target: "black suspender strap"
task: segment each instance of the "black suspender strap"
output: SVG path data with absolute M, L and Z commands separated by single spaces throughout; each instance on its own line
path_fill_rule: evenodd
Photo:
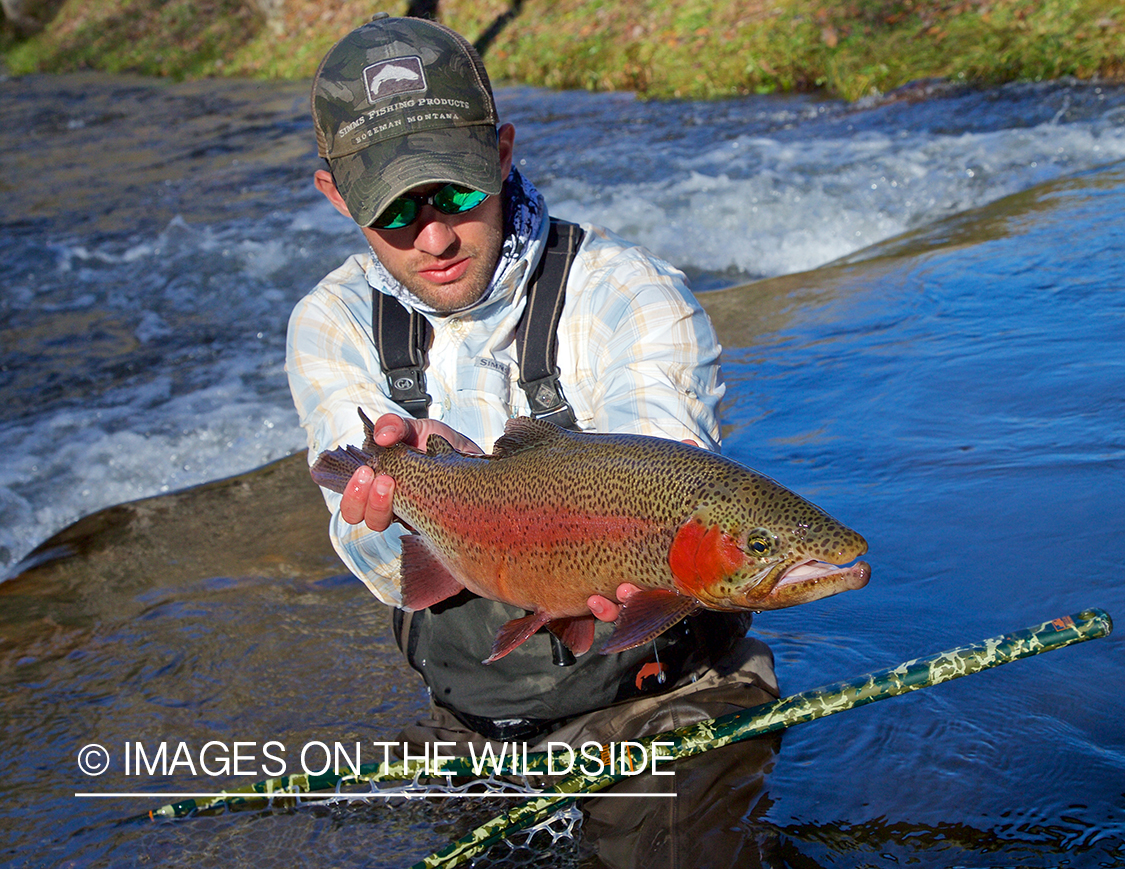
M 576 224 L 552 219 L 544 252 L 529 283 L 527 305 L 516 330 L 516 353 L 520 371 L 519 385 L 527 396 L 532 416 L 570 429 L 576 424 L 576 417 L 562 393 L 557 365 L 557 330 L 564 305 L 566 284 L 571 266 L 585 233 Z M 429 339 L 429 324 L 422 315 L 383 293 L 374 292 L 372 330 L 382 370 L 386 376 L 391 399 L 417 418 L 426 418 L 431 400 L 425 388 L 425 354 Z
M 380 366 L 386 376 L 391 398 L 416 418 L 427 418 L 431 398 L 426 391 L 424 370 L 426 346 L 428 342 L 428 324 L 423 316 L 412 309 L 408 310 L 396 300 L 380 292 L 375 292 L 373 302 L 373 335 L 379 355 Z
M 533 417 L 546 420 L 565 428 L 574 428 L 577 419 L 562 392 L 557 365 L 557 330 L 564 305 L 566 284 L 571 266 L 583 237 L 583 230 L 574 223 L 551 220 L 547 244 L 528 289 L 527 307 L 516 329 L 516 345 L 520 374 L 519 385 L 527 397 Z

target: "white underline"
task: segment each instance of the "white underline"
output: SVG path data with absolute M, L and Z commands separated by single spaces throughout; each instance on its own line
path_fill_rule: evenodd
M 678 793 L 607 793 L 603 792 L 583 793 L 534 793 L 488 792 L 480 793 L 372 792 L 352 794 L 318 793 L 288 793 L 284 792 L 262 793 L 191 793 L 106 792 L 75 792 L 74 798 L 142 798 L 152 800 L 218 799 L 225 800 L 247 799 L 252 800 L 286 799 L 325 800 L 356 800 L 402 798 L 412 799 L 427 798 L 487 798 L 506 797 L 523 799 L 546 798 L 618 798 L 622 797 L 643 798 L 664 798 L 677 797 Z

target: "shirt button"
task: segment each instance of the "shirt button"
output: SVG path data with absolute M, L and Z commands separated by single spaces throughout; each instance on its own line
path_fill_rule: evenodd
M 463 330 L 464 326 L 462 321 L 458 319 L 452 319 L 449 323 L 449 328 L 456 334 L 460 334 Z

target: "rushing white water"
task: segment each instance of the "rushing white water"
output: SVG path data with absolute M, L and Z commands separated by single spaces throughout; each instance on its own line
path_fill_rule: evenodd
M 0 81 L 1 177 L 35 179 L 35 184 L 7 184 L 0 221 L 0 569 L 10 568 L 39 542 L 78 517 L 103 507 L 244 471 L 304 447 L 283 373 L 285 323 L 293 303 L 360 243 L 359 234 L 311 189 L 308 178 L 317 166 L 302 87 L 231 83 L 171 87 L 142 81 L 82 77 Z M 641 103 L 626 95 L 559 94 L 519 88 L 499 93 L 502 116 L 517 125 L 517 158 L 559 216 L 601 223 L 649 247 L 689 273 L 700 291 L 812 268 L 904 232 L 1069 173 L 1125 158 L 1125 92 L 1088 85 L 1067 84 L 952 93 L 922 102 L 889 102 L 858 107 L 800 97 L 767 97 L 709 103 Z

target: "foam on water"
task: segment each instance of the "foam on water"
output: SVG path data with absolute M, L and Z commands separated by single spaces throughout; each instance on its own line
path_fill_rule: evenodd
M 294 302 L 362 243 L 355 229 L 316 194 L 307 180 L 317 166 L 300 104 L 258 145 L 252 136 L 234 137 L 249 155 L 231 150 L 239 181 L 224 200 L 212 176 L 198 177 L 191 153 L 162 167 L 161 206 L 178 206 L 185 215 L 152 226 L 140 211 L 130 231 L 81 230 L 71 214 L 31 220 L 22 212 L 0 215 L 0 372 L 0 570 L 11 567 L 34 546 L 71 521 L 100 508 L 248 470 L 305 446 L 283 372 L 285 325 Z M 641 103 L 626 95 L 556 94 L 523 88 L 500 91 L 501 114 L 517 124 L 517 158 L 560 217 L 597 222 L 639 242 L 687 271 L 701 290 L 813 268 L 898 234 L 1073 171 L 1125 158 L 1125 92 L 1081 86 L 1025 87 L 923 102 L 857 107 L 800 97 L 735 100 L 712 103 Z M 107 116 L 97 124 L 96 152 L 108 161 L 116 149 L 135 146 L 136 125 Z M 98 196 L 101 210 L 120 217 L 136 198 L 113 202 L 108 188 Z M 144 100 L 146 129 L 158 136 L 160 101 Z M 50 129 L 52 136 L 82 136 L 94 128 Z M 82 100 L 95 99 L 94 84 L 83 84 Z M 181 118 L 183 107 L 169 103 L 169 117 Z M 294 174 L 294 153 L 307 157 Z
M 549 200 L 557 213 L 614 227 L 628 237 L 638 239 L 676 264 L 701 272 L 736 273 L 747 280 L 811 269 L 908 230 L 978 206 L 1076 170 L 1125 158 L 1125 126 L 1118 112 L 1089 124 L 1061 126 L 1054 121 L 1028 128 L 946 134 L 912 130 L 866 131 L 811 138 L 736 135 L 668 167 L 669 171 L 647 181 L 606 186 L 604 180 L 558 179 L 549 186 Z
M 267 220 L 252 233 L 237 225 L 192 226 L 177 218 L 154 237 L 102 240 L 60 240 L 52 245 L 53 263 L 42 260 L 7 299 L 4 357 L 23 400 L 8 405 L 0 424 L 0 563 L 13 564 L 39 542 L 78 517 L 116 503 L 165 492 L 245 471 L 305 447 L 283 371 L 285 323 L 295 300 L 317 280 L 301 266 L 312 258 L 316 274 L 328 270 L 319 253 L 330 246 L 317 231 L 305 246 L 296 232 L 281 232 Z M 302 274 L 300 283 L 288 283 L 286 272 Z M 330 255 L 335 265 L 345 256 L 342 250 Z

